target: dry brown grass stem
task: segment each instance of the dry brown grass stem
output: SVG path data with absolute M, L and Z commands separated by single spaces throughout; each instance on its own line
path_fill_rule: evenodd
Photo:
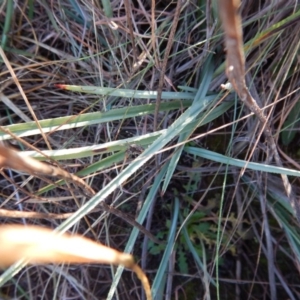
M 7 147 L 0 143 L 0 168 L 9 168 L 20 171 L 33 175 L 51 176 L 58 177 L 64 179 L 68 181 L 69 180 L 79 185 L 87 194 L 94 195 L 95 193 L 92 188 L 89 187 L 82 179 L 77 176 L 57 167 L 36 160 L 30 157 L 24 157 L 20 156 L 18 152 Z
M 159 77 L 159 81 L 157 89 L 157 95 L 155 111 L 154 116 L 153 130 L 156 131 L 158 126 L 157 122 L 159 109 L 160 105 L 163 86 L 163 85 L 165 81 L 165 75 L 171 49 L 174 43 L 174 38 L 179 19 L 181 9 L 182 5 L 182 1 L 178 0 L 174 15 L 174 17 L 172 21 L 172 25 L 170 33 L 168 38 L 167 45 L 165 50 L 164 57 L 163 61 L 159 67 L 160 73 Z M 154 6 L 155 2 L 156 1 L 152 1 Z
M 239 12 L 240 0 L 219 0 L 219 10 L 225 34 L 225 44 L 227 53 L 226 56 L 226 73 L 230 82 L 244 104 L 257 116 L 261 123 L 263 131 L 268 141 L 272 156 L 268 158 L 269 163 L 274 155 L 274 157 L 276 162 L 279 167 L 283 167 L 272 132 L 268 119 L 264 112 L 257 104 L 257 103 L 250 93 L 245 81 L 245 60 L 243 46 L 243 38 L 241 22 L 241 17 Z M 292 207 L 299 222 L 300 222 L 300 206 L 296 199 L 287 175 L 281 174 L 284 187 Z

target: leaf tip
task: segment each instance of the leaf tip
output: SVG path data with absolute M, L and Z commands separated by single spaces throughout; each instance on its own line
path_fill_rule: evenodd
M 55 84 L 53 85 L 57 88 L 63 89 L 67 89 L 67 85 L 63 84 Z

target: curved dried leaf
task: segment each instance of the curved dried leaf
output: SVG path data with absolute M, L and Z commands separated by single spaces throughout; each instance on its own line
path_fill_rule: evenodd
M 31 263 L 96 263 L 113 264 L 117 265 L 121 264 L 128 268 L 132 268 L 134 261 L 132 256 L 128 254 L 124 254 L 105 246 L 78 235 L 70 235 L 68 234 L 60 235 L 48 229 L 40 227 L 16 225 L 4 225 L 0 227 L 0 265 L 7 266 L 12 264 L 18 260 L 24 258 Z
M 39 264 L 46 263 L 95 263 L 121 265 L 133 270 L 141 281 L 144 287 L 148 299 L 151 299 L 150 285 L 147 278 L 140 268 L 135 263 L 132 255 L 119 252 L 115 250 L 78 235 L 62 234 L 56 233 L 49 229 L 35 226 L 9 225 L 0 226 L 0 265 L 5 267 L 11 265 L 21 259 L 25 259 L 29 263 L 35 263 Z

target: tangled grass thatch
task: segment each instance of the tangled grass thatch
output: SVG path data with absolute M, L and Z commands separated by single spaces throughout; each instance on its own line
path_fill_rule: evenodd
M 90 200 L 72 183 L 28 176 L 14 171 L 2 171 L 0 181 L 0 209 L 49 214 L 49 219 L 15 219 L 2 215 L 1 223 L 26 223 L 71 230 L 135 255 L 150 278 L 155 298 L 210 299 L 267 299 L 271 297 L 299 299 L 299 227 L 284 193 L 279 174 L 289 175 L 294 190 L 298 195 L 299 159 L 299 19 L 300 9 L 298 1 L 243 1 L 240 10 L 242 14 L 246 62 L 246 81 L 251 93 L 267 115 L 285 168 L 265 164 L 268 154 L 259 121 L 240 105 L 234 92 L 224 92 L 219 86 L 226 83 L 223 37 L 216 1 L 101 1 L 5 1 L 0 7 L 2 36 L 1 47 L 5 53 L 0 64 L 0 139 L 21 151 L 23 156 L 30 155 L 81 176 L 98 194 Z M 61 299 L 69 297 L 76 299 L 112 299 L 117 292 L 120 299 L 140 299 L 143 295 L 139 280 L 133 287 L 130 273 L 125 272 L 120 280 L 121 269 L 93 266 L 47 266 L 25 268 L 15 276 L 6 269 L 0 277 L 1 299 Z M 160 240 L 168 241 L 167 246 L 154 243 L 123 219 L 98 210 L 102 201 L 121 211 L 128 220 L 135 219 Z M 64 216 L 69 219 L 51 218 L 52 214 Z

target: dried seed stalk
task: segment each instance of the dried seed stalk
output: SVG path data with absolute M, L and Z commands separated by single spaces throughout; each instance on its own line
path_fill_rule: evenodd
M 241 18 L 238 10 L 240 5 L 240 0 L 219 0 L 219 10 L 222 23 L 225 34 L 225 44 L 227 53 L 226 58 L 226 74 L 230 82 L 238 95 L 243 102 L 258 118 L 264 128 L 264 133 L 268 142 L 271 152 L 275 159 L 276 164 L 280 167 L 283 167 L 272 132 L 270 125 L 266 116 L 261 108 L 257 104 L 257 103 L 251 95 L 245 83 L 245 58 L 243 48 L 243 38 L 241 22 Z M 289 181 L 287 175 L 281 174 L 284 187 L 292 207 L 299 222 L 300 222 L 300 206 L 296 199 Z
M 91 188 L 80 178 L 75 175 L 57 167 L 41 162 L 30 157 L 24 157 L 20 156 L 18 152 L 9 148 L 5 147 L 4 145 L 0 143 L 0 168 L 10 168 L 19 171 L 25 172 L 32 175 L 37 175 L 52 176 L 61 178 L 67 180 L 69 180 L 77 184 L 84 189 L 84 191 L 90 194 L 90 195 L 94 195 L 95 193 L 92 188 Z

